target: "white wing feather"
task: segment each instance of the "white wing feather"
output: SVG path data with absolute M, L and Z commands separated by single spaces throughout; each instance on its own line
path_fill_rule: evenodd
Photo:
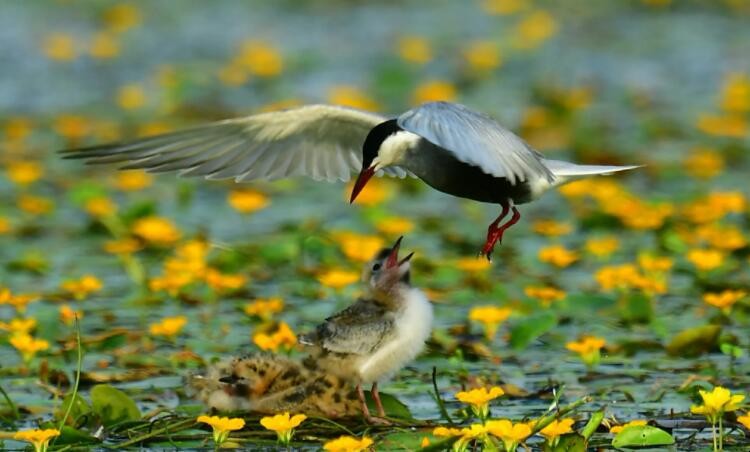
M 370 129 L 386 119 L 380 115 L 345 107 L 328 105 L 309 105 L 282 111 L 263 113 L 242 118 L 226 120 L 189 129 L 130 141 L 65 151 L 66 158 L 83 158 L 92 163 L 126 163 L 124 169 L 145 169 L 150 172 L 178 171 L 182 176 L 201 176 L 210 179 L 234 178 L 238 182 L 260 179 L 275 179 L 301 175 L 325 181 L 349 180 L 352 172 L 359 172 L 362 162 L 361 151 L 363 143 Z M 384 170 L 386 174 L 402 177 L 406 174 L 400 167 Z
M 496 177 L 506 178 L 512 185 L 518 182 L 545 178 L 551 183 L 555 177 L 545 166 L 542 161 L 542 156 L 525 143 L 522 139 L 503 127 L 490 117 L 459 104 L 444 102 L 430 102 L 403 113 L 397 121 L 401 128 L 421 136 L 427 140 L 449 151 L 460 161 L 476 166 L 486 173 Z

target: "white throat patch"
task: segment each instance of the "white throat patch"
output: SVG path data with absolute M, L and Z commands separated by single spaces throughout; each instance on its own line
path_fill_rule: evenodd
M 378 170 L 384 167 L 395 165 L 397 166 L 402 163 L 408 150 L 413 149 L 421 138 L 420 136 L 407 131 L 400 131 L 391 135 L 381 143 L 377 157 L 373 160 Z

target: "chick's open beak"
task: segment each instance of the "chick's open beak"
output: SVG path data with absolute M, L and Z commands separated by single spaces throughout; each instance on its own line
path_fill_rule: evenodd
M 390 253 L 386 259 L 385 264 L 385 268 L 388 269 L 395 267 L 401 263 L 398 260 L 398 254 L 403 236 L 401 236 L 395 243 L 392 248 Z
M 372 177 L 375 173 L 375 167 L 368 167 L 370 168 L 363 169 L 358 176 L 353 188 L 350 199 L 350 203 L 354 202 L 356 198 L 363 189 L 367 183 Z

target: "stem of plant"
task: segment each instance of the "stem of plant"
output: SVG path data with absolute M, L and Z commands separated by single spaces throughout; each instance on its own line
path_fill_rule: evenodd
M 64 415 L 60 422 L 58 430 L 62 431 L 64 425 L 65 425 L 75 403 L 80 382 L 80 377 L 82 369 L 82 361 L 83 355 L 82 350 L 79 319 L 77 315 L 75 315 L 74 320 L 75 329 L 76 333 L 77 353 L 76 374 L 72 394 L 69 401 L 68 406 Z M 60 436 L 53 438 L 53 444 L 57 439 Z M 63 398 L 64 403 L 65 398 Z

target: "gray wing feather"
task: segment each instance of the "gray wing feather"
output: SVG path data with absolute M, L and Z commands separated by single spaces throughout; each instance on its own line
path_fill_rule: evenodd
M 181 176 L 198 176 L 214 179 L 234 178 L 238 182 L 260 179 L 274 179 L 302 175 L 318 180 L 349 180 L 351 173 L 361 169 L 361 147 L 370 129 L 386 119 L 382 116 L 350 108 L 327 105 L 309 105 L 282 111 L 263 113 L 246 117 L 222 121 L 185 130 L 124 142 L 65 151 L 65 158 L 84 158 L 90 163 L 124 163 L 124 169 L 145 169 L 151 172 L 179 171 Z M 402 169 L 389 169 L 386 174 L 402 177 L 406 174 Z
M 535 151 L 520 138 L 503 127 L 490 117 L 459 104 L 444 102 L 430 102 L 422 105 L 406 112 L 397 119 L 398 125 L 405 130 L 416 134 L 449 151 L 460 161 L 476 166 L 486 173 L 496 177 L 506 178 L 511 183 L 536 179 L 541 177 L 553 182 L 554 176 L 543 164 L 541 154 Z
M 384 310 L 368 300 L 358 300 L 356 303 L 335 315 L 330 317 L 316 328 L 314 335 L 307 336 L 310 341 L 328 351 L 338 353 L 363 355 L 371 353 L 385 340 L 389 337 L 394 325 L 393 320 L 385 314 Z

